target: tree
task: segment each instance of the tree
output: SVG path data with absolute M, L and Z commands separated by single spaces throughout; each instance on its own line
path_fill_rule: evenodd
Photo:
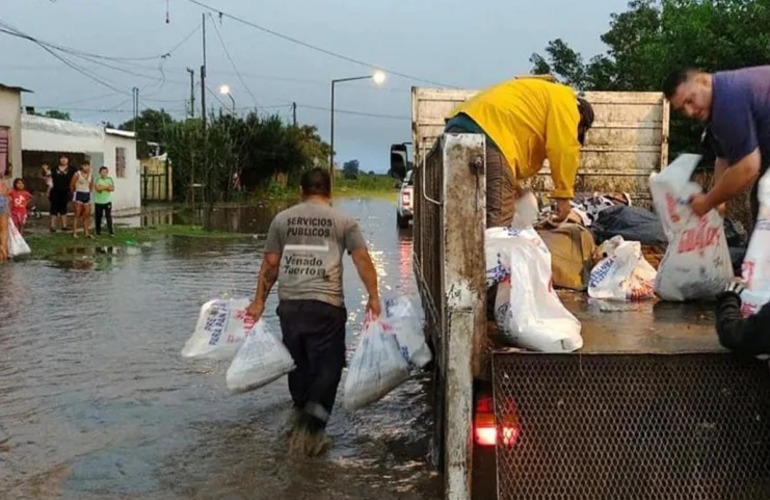
M 71 117 L 70 113 L 52 109 L 44 112 L 41 116 L 60 120 L 71 121 Z
M 164 110 L 146 109 L 135 119 L 129 120 L 119 126 L 119 129 L 129 131 L 136 131 L 137 135 L 137 149 L 138 155 L 142 158 L 146 158 L 150 156 L 154 153 L 154 149 L 149 147 L 148 142 L 166 143 L 166 133 L 175 122 L 173 118 Z
M 345 178 L 350 179 L 354 179 L 358 176 L 360 168 L 360 164 L 357 159 L 353 159 L 348 161 L 343 164 L 343 174 Z
M 229 115 L 211 116 L 205 134 L 200 119 L 194 119 L 170 123 L 166 128 L 164 134 L 168 154 L 174 165 L 174 192 L 183 198 L 187 194 L 191 183 L 204 184 L 204 197 L 209 203 L 231 199 L 233 174 L 238 174 L 242 190 L 249 191 L 266 188 L 280 179 L 291 184 L 297 184 L 301 173 L 304 169 L 326 162 L 330 149 L 320 138 L 314 126 L 286 126 L 279 116 L 260 117 L 254 112 L 245 116 L 239 117 Z
M 713 71 L 764 64 L 770 59 L 770 33 L 765 28 L 770 22 L 770 7 L 767 0 L 631 0 L 625 13 L 613 13 L 610 17 L 610 30 L 600 37 L 608 47 L 606 53 L 595 56 L 586 62 L 561 39 L 549 42 L 544 55 L 532 54 L 533 73 L 551 72 L 561 80 L 583 90 L 659 91 L 667 74 L 676 67 L 687 66 Z M 702 126 L 672 114 L 670 147 L 673 153 L 697 149 Z

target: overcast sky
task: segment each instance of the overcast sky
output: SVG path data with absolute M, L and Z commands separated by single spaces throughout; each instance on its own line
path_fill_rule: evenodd
M 215 93 L 221 84 L 229 84 L 239 112 L 257 106 L 261 112 L 277 113 L 289 121 L 291 101 L 298 102 L 298 121 L 317 125 L 324 140 L 329 140 L 330 79 L 367 75 L 377 66 L 441 84 L 467 88 L 480 88 L 530 70 L 529 56 L 542 51 L 549 40 L 561 37 L 587 58 L 606 49 L 598 37 L 607 30 L 611 12 L 626 11 L 626 0 L 596 0 L 589 2 L 558 0 L 283 0 L 199 0 L 206 5 L 309 44 L 371 64 L 371 68 L 336 58 L 223 17 L 207 18 L 208 87 Z M 187 0 L 4 0 L 0 20 L 36 38 L 88 53 L 131 60 L 97 59 L 117 70 L 70 55 L 63 55 L 110 87 L 75 71 L 34 43 L 0 33 L 4 55 L 0 64 L 0 83 L 23 86 L 35 92 L 23 96 L 23 105 L 68 110 L 75 120 L 89 123 L 112 122 L 117 125 L 132 116 L 131 87 L 140 87 L 141 107 L 163 107 L 175 117 L 183 118 L 189 95 L 189 67 L 196 70 L 196 114 L 200 113 L 199 69 L 202 63 L 201 13 L 210 11 Z M 339 163 L 357 157 L 365 170 L 387 171 L 389 144 L 410 140 L 410 86 L 437 86 L 391 74 L 381 89 L 368 81 L 339 84 L 336 94 L 336 108 L 383 117 L 337 113 L 335 139 Z M 209 106 L 222 106 L 208 93 Z M 158 57 L 177 46 L 168 58 Z M 226 96 L 221 98 L 229 108 L 230 100 Z

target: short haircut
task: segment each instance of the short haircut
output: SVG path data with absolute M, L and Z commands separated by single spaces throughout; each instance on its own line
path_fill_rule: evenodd
M 68 159 L 69 161 L 69 159 L 68 155 L 67 155 L 63 153 L 59 155 L 59 160 L 63 158 Z
M 81 163 L 80 168 L 82 168 L 86 166 L 90 166 L 90 161 L 86 160 Z
M 317 195 L 329 197 L 331 196 L 331 179 L 329 173 L 325 168 L 315 167 L 304 172 L 301 178 L 301 186 L 303 194 L 307 196 Z
M 100 174 L 103 171 L 108 171 L 108 167 L 104 166 L 101 166 L 99 169 Z
M 584 99 L 578 96 L 578 109 L 580 116 L 580 125 L 589 130 L 592 126 L 595 118 L 594 111 L 590 103 Z
M 666 98 L 670 100 L 676 94 L 677 90 L 682 84 L 687 82 L 694 75 L 699 72 L 697 69 L 689 67 L 685 67 L 683 68 L 678 68 L 669 73 L 663 83 L 663 92 Z

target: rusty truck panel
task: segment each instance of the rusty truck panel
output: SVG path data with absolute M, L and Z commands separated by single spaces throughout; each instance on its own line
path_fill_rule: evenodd
M 659 170 L 668 163 L 668 135 L 669 105 L 660 92 L 585 92 L 585 98 L 593 105 L 595 113 L 594 126 L 587 136 L 581 159 L 581 166 L 576 183 L 576 193 L 611 192 L 629 192 L 635 204 L 649 206 L 651 202 L 648 186 L 649 174 Z M 474 95 L 478 91 L 470 90 L 412 88 L 412 130 L 416 164 L 427 153 L 444 130 L 445 119 L 457 105 Z M 533 188 L 542 191 L 550 191 L 552 184 L 547 161 L 540 174 L 530 182 Z

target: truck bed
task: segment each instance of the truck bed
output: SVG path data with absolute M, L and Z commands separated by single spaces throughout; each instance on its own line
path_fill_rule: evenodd
M 638 303 L 628 303 L 592 300 L 584 293 L 561 291 L 559 295 L 563 303 L 582 322 L 583 349 L 570 354 L 672 354 L 728 352 L 719 345 L 715 329 L 714 302 L 673 303 L 660 301 L 650 301 Z M 515 353 L 526 352 L 514 348 L 504 347 L 497 341 L 496 354 L 508 352 Z

